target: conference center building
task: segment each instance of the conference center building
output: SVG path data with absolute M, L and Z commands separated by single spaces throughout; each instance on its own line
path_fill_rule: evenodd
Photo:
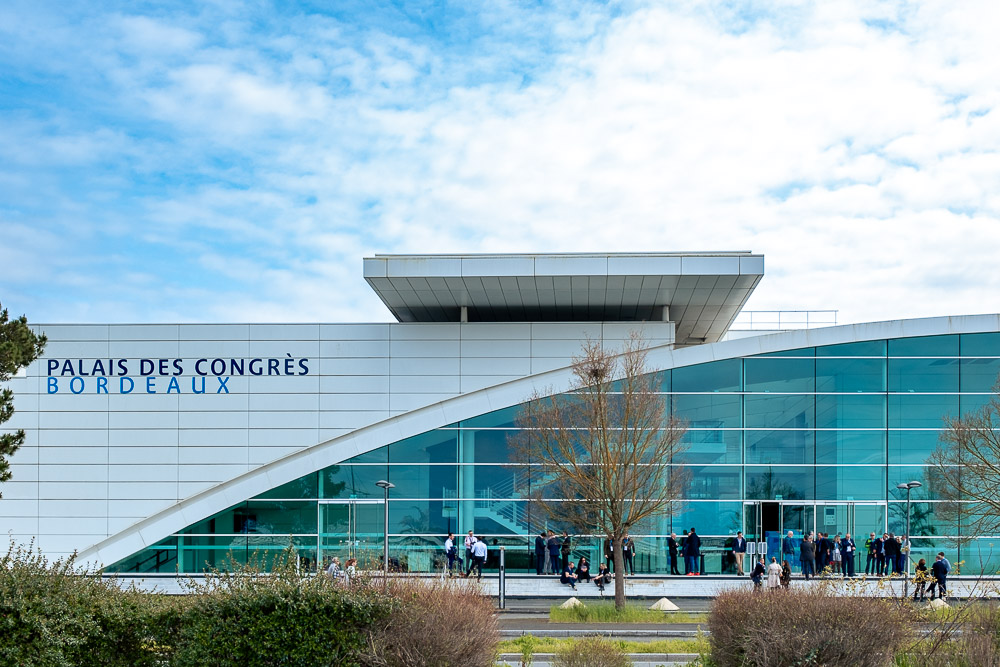
M 535 535 L 542 529 L 570 530 L 575 557 L 603 558 L 603 537 L 582 526 L 557 526 L 533 501 L 527 462 L 511 460 L 520 407 L 534 394 L 560 394 L 572 388 L 571 361 L 588 339 L 614 350 L 637 331 L 650 347 L 647 360 L 669 409 L 686 424 L 684 453 L 660 464 L 690 473 L 682 504 L 673 512 L 632 527 L 639 573 L 667 574 L 666 538 L 694 526 L 701 535 L 706 573 L 729 572 L 723 547 L 739 529 L 774 552 L 783 531 L 844 533 L 905 532 L 906 497 L 896 484 L 917 480 L 910 514 L 914 559 L 945 549 L 966 573 L 997 572 L 996 535 L 957 544 L 964 528 L 941 519 L 926 460 L 938 445 L 945 418 L 973 411 L 989 401 L 1000 369 L 1000 315 L 979 315 L 865 323 L 762 333 L 730 331 L 764 273 L 764 257 L 747 252 L 687 253 L 376 256 L 364 259 L 364 278 L 398 321 L 388 323 L 272 324 L 41 324 L 49 340 L 44 356 L 11 381 L 17 412 L 4 428 L 26 430 L 27 442 L 12 458 L 12 480 L 0 486 L 0 527 L 17 543 L 33 542 L 50 558 L 78 552 L 81 560 L 121 573 L 196 573 L 259 557 L 265 562 L 292 544 L 304 568 L 335 557 L 380 560 L 386 533 L 390 557 L 411 573 L 440 569 L 445 535 L 472 530 L 505 551 L 509 571 L 529 571 Z

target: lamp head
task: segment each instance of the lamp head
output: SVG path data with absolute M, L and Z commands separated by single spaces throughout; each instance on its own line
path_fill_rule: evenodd
M 394 488 L 394 484 L 385 480 L 381 480 L 376 482 L 376 486 L 383 489 L 389 489 Z

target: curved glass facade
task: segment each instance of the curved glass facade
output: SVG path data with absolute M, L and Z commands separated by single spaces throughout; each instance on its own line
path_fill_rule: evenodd
M 702 537 L 707 573 L 728 572 L 724 544 L 738 529 L 775 547 L 777 535 L 787 530 L 853 533 L 861 544 L 870 531 L 904 533 L 906 500 L 895 485 L 917 479 L 924 485 L 913 493 L 911 517 L 915 559 L 946 549 L 953 562 L 966 561 L 963 573 L 994 572 L 1000 567 L 1000 555 L 992 553 L 993 535 L 956 548 L 950 539 L 963 534 L 962 526 L 948 525 L 935 515 L 934 485 L 925 462 L 938 444 L 944 417 L 961 415 L 987 402 L 1000 373 L 1000 332 L 865 341 L 730 359 L 660 371 L 664 398 L 673 412 L 688 423 L 683 458 L 662 464 L 687 467 L 692 475 L 681 512 L 632 527 L 637 546 L 636 567 L 639 572 L 667 574 L 666 537 L 694 526 Z M 333 556 L 380 559 L 384 516 L 383 493 L 374 483 L 385 478 L 395 485 L 389 496 L 389 553 L 410 571 L 432 571 L 440 565 L 444 535 L 474 530 L 492 544 L 506 546 L 508 569 L 529 571 L 533 538 L 542 528 L 554 528 L 531 502 L 528 478 L 509 460 L 508 437 L 515 429 L 516 406 L 420 434 L 310 474 L 206 518 L 107 569 L 125 572 L 196 572 L 224 565 L 227 554 L 244 561 L 253 553 L 272 554 L 294 543 L 307 567 Z M 602 539 L 566 525 L 574 537 L 574 556 L 602 557 Z

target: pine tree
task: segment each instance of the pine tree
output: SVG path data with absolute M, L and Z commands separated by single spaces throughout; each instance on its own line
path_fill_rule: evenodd
M 37 335 L 29 328 L 25 315 L 13 320 L 9 319 L 7 310 L 0 307 L 0 384 L 7 383 L 20 369 L 24 368 L 41 355 L 46 342 L 45 334 Z M 25 440 L 24 430 L 0 433 L 0 483 L 9 480 L 12 476 L 8 459 L 18 450 Z M 0 426 L 10 420 L 14 413 L 14 397 L 12 389 L 4 388 L 0 390 Z

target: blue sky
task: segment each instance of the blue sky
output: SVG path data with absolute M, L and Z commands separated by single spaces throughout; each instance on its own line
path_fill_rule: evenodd
M 133 2 L 14 2 L 0 9 L 0 302 L 36 322 L 272 321 L 358 321 L 390 319 L 361 278 L 361 257 L 376 252 L 535 252 L 751 249 L 767 256 L 767 272 L 750 308 L 839 309 L 841 321 L 1000 311 L 1000 112 L 1000 48 L 993 32 L 1000 21 L 999 3 L 846 2 L 700 3 L 330 3 L 208 2 L 171 5 Z

